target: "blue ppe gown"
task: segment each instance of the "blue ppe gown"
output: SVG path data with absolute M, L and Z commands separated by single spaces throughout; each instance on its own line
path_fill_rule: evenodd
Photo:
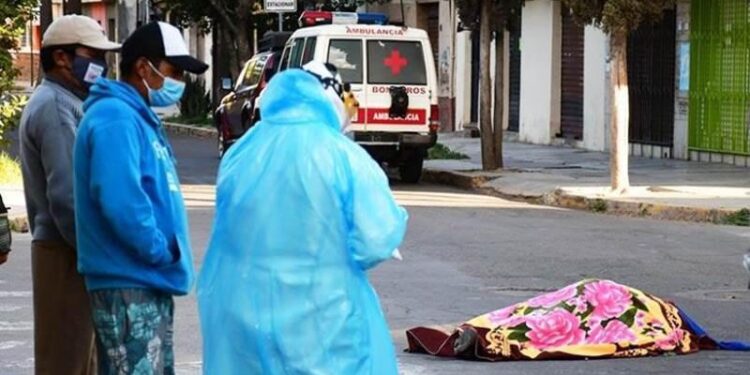
M 260 100 L 261 121 L 229 149 L 221 164 L 218 178 L 215 222 L 198 285 L 199 306 L 203 339 L 204 373 L 210 375 L 282 374 L 379 375 L 397 374 L 396 358 L 389 330 L 376 293 L 367 278 L 366 271 L 387 259 L 402 242 L 406 229 L 408 214 L 395 201 L 383 171 L 367 152 L 341 133 L 339 117 L 318 80 L 302 70 L 294 69 L 277 74 L 269 83 Z

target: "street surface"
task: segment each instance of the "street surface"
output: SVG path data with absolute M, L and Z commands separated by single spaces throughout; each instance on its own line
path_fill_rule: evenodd
M 589 277 L 610 279 L 675 301 L 717 338 L 750 340 L 750 294 L 747 290 L 748 276 L 741 266 L 741 256 L 750 246 L 750 232 L 747 228 L 668 222 L 590 214 L 511 202 L 431 185 L 410 186 L 394 182 L 395 195 L 410 213 L 409 231 L 402 247 L 404 262 L 391 261 L 378 267 L 371 275 L 387 315 L 397 349 L 402 374 L 696 374 L 747 374 L 750 370 L 750 353 L 704 352 L 692 355 L 636 359 L 608 360 L 487 363 L 440 359 L 400 352 L 406 345 L 404 330 L 419 325 L 442 325 L 459 323 L 476 316 Z M 0 267 L 0 375 L 33 374 L 33 338 L 30 260 L 30 235 L 16 235 L 10 262 Z M 190 217 L 196 266 L 200 266 L 213 221 L 213 187 L 217 165 L 215 141 L 175 137 L 173 141 L 177 154 Z M 195 296 L 177 299 L 175 336 L 178 374 L 200 374 L 201 344 Z

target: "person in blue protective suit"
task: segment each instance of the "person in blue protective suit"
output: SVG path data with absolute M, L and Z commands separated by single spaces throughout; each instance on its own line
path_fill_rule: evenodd
M 215 224 L 198 283 L 199 306 L 204 345 L 204 373 L 211 375 L 256 374 L 283 374 L 382 375 L 397 374 L 396 358 L 390 334 L 376 294 L 367 278 L 366 271 L 392 257 L 400 258 L 397 248 L 406 234 L 407 212 L 396 204 L 383 171 L 367 152 L 341 133 L 350 118 L 342 101 L 343 88 L 334 67 L 312 61 L 302 69 L 285 70 L 272 79 L 260 99 L 261 121 L 229 150 L 221 164 L 218 180 Z

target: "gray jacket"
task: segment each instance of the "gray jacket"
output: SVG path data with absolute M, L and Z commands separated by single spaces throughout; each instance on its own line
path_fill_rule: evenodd
M 37 240 L 62 240 L 72 247 L 76 247 L 75 220 L 73 198 L 73 180 L 72 155 L 77 126 L 82 116 L 82 99 L 60 84 L 47 77 L 34 92 L 23 112 L 20 125 L 20 151 L 25 194 L 28 216 L 33 238 Z

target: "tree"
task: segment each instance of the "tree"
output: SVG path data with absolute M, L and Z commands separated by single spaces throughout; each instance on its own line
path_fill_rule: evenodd
M 6 132 L 13 129 L 17 123 L 18 117 L 25 102 L 25 97 L 17 95 L 11 93 L 19 72 L 14 66 L 11 51 L 18 50 L 18 40 L 22 35 L 27 23 L 33 16 L 33 8 L 36 4 L 36 0 L 6 0 L 0 3 L 0 144 L 7 144 Z
M 505 86 L 504 79 L 504 33 L 513 22 L 520 22 L 519 17 L 524 0 L 456 0 L 459 17 L 464 26 L 474 31 L 479 31 L 480 45 L 480 126 L 482 150 L 482 164 L 484 170 L 493 170 L 504 167 L 502 150 L 503 134 L 504 102 Z M 492 104 L 492 80 L 490 72 L 490 50 L 493 37 L 496 43 L 495 54 L 496 62 L 495 71 L 494 104 Z
M 186 26 L 197 26 L 206 31 L 218 32 L 219 58 L 214 60 L 226 65 L 216 67 L 233 77 L 238 75 L 245 61 L 253 55 L 254 35 L 262 36 L 265 32 L 278 29 L 278 18 L 276 14 L 268 14 L 263 12 L 263 0 L 174 0 L 164 3 L 174 20 L 179 22 Z M 386 0 L 298 0 L 298 13 L 284 13 L 283 21 L 284 31 L 294 31 L 298 26 L 298 19 L 302 10 L 309 9 L 346 10 L 355 10 L 357 6 L 367 3 L 381 3 Z
M 221 47 L 223 58 L 216 60 L 224 62 L 231 76 L 236 77 L 245 61 L 253 54 L 253 31 L 256 27 L 257 18 L 256 14 L 262 7 L 262 1 L 258 0 L 179 0 L 166 3 L 173 19 L 185 25 L 195 25 L 206 31 L 211 30 L 218 33 L 218 42 Z
M 627 48 L 628 34 L 645 22 L 655 22 L 661 19 L 666 9 L 674 6 L 676 0 L 562 0 L 563 4 L 571 9 L 573 16 L 583 24 L 597 26 L 610 36 L 610 72 L 612 89 L 611 114 L 610 126 L 611 130 L 610 161 L 611 185 L 614 192 L 621 193 L 629 188 L 628 161 L 629 94 L 628 89 L 627 58 Z

